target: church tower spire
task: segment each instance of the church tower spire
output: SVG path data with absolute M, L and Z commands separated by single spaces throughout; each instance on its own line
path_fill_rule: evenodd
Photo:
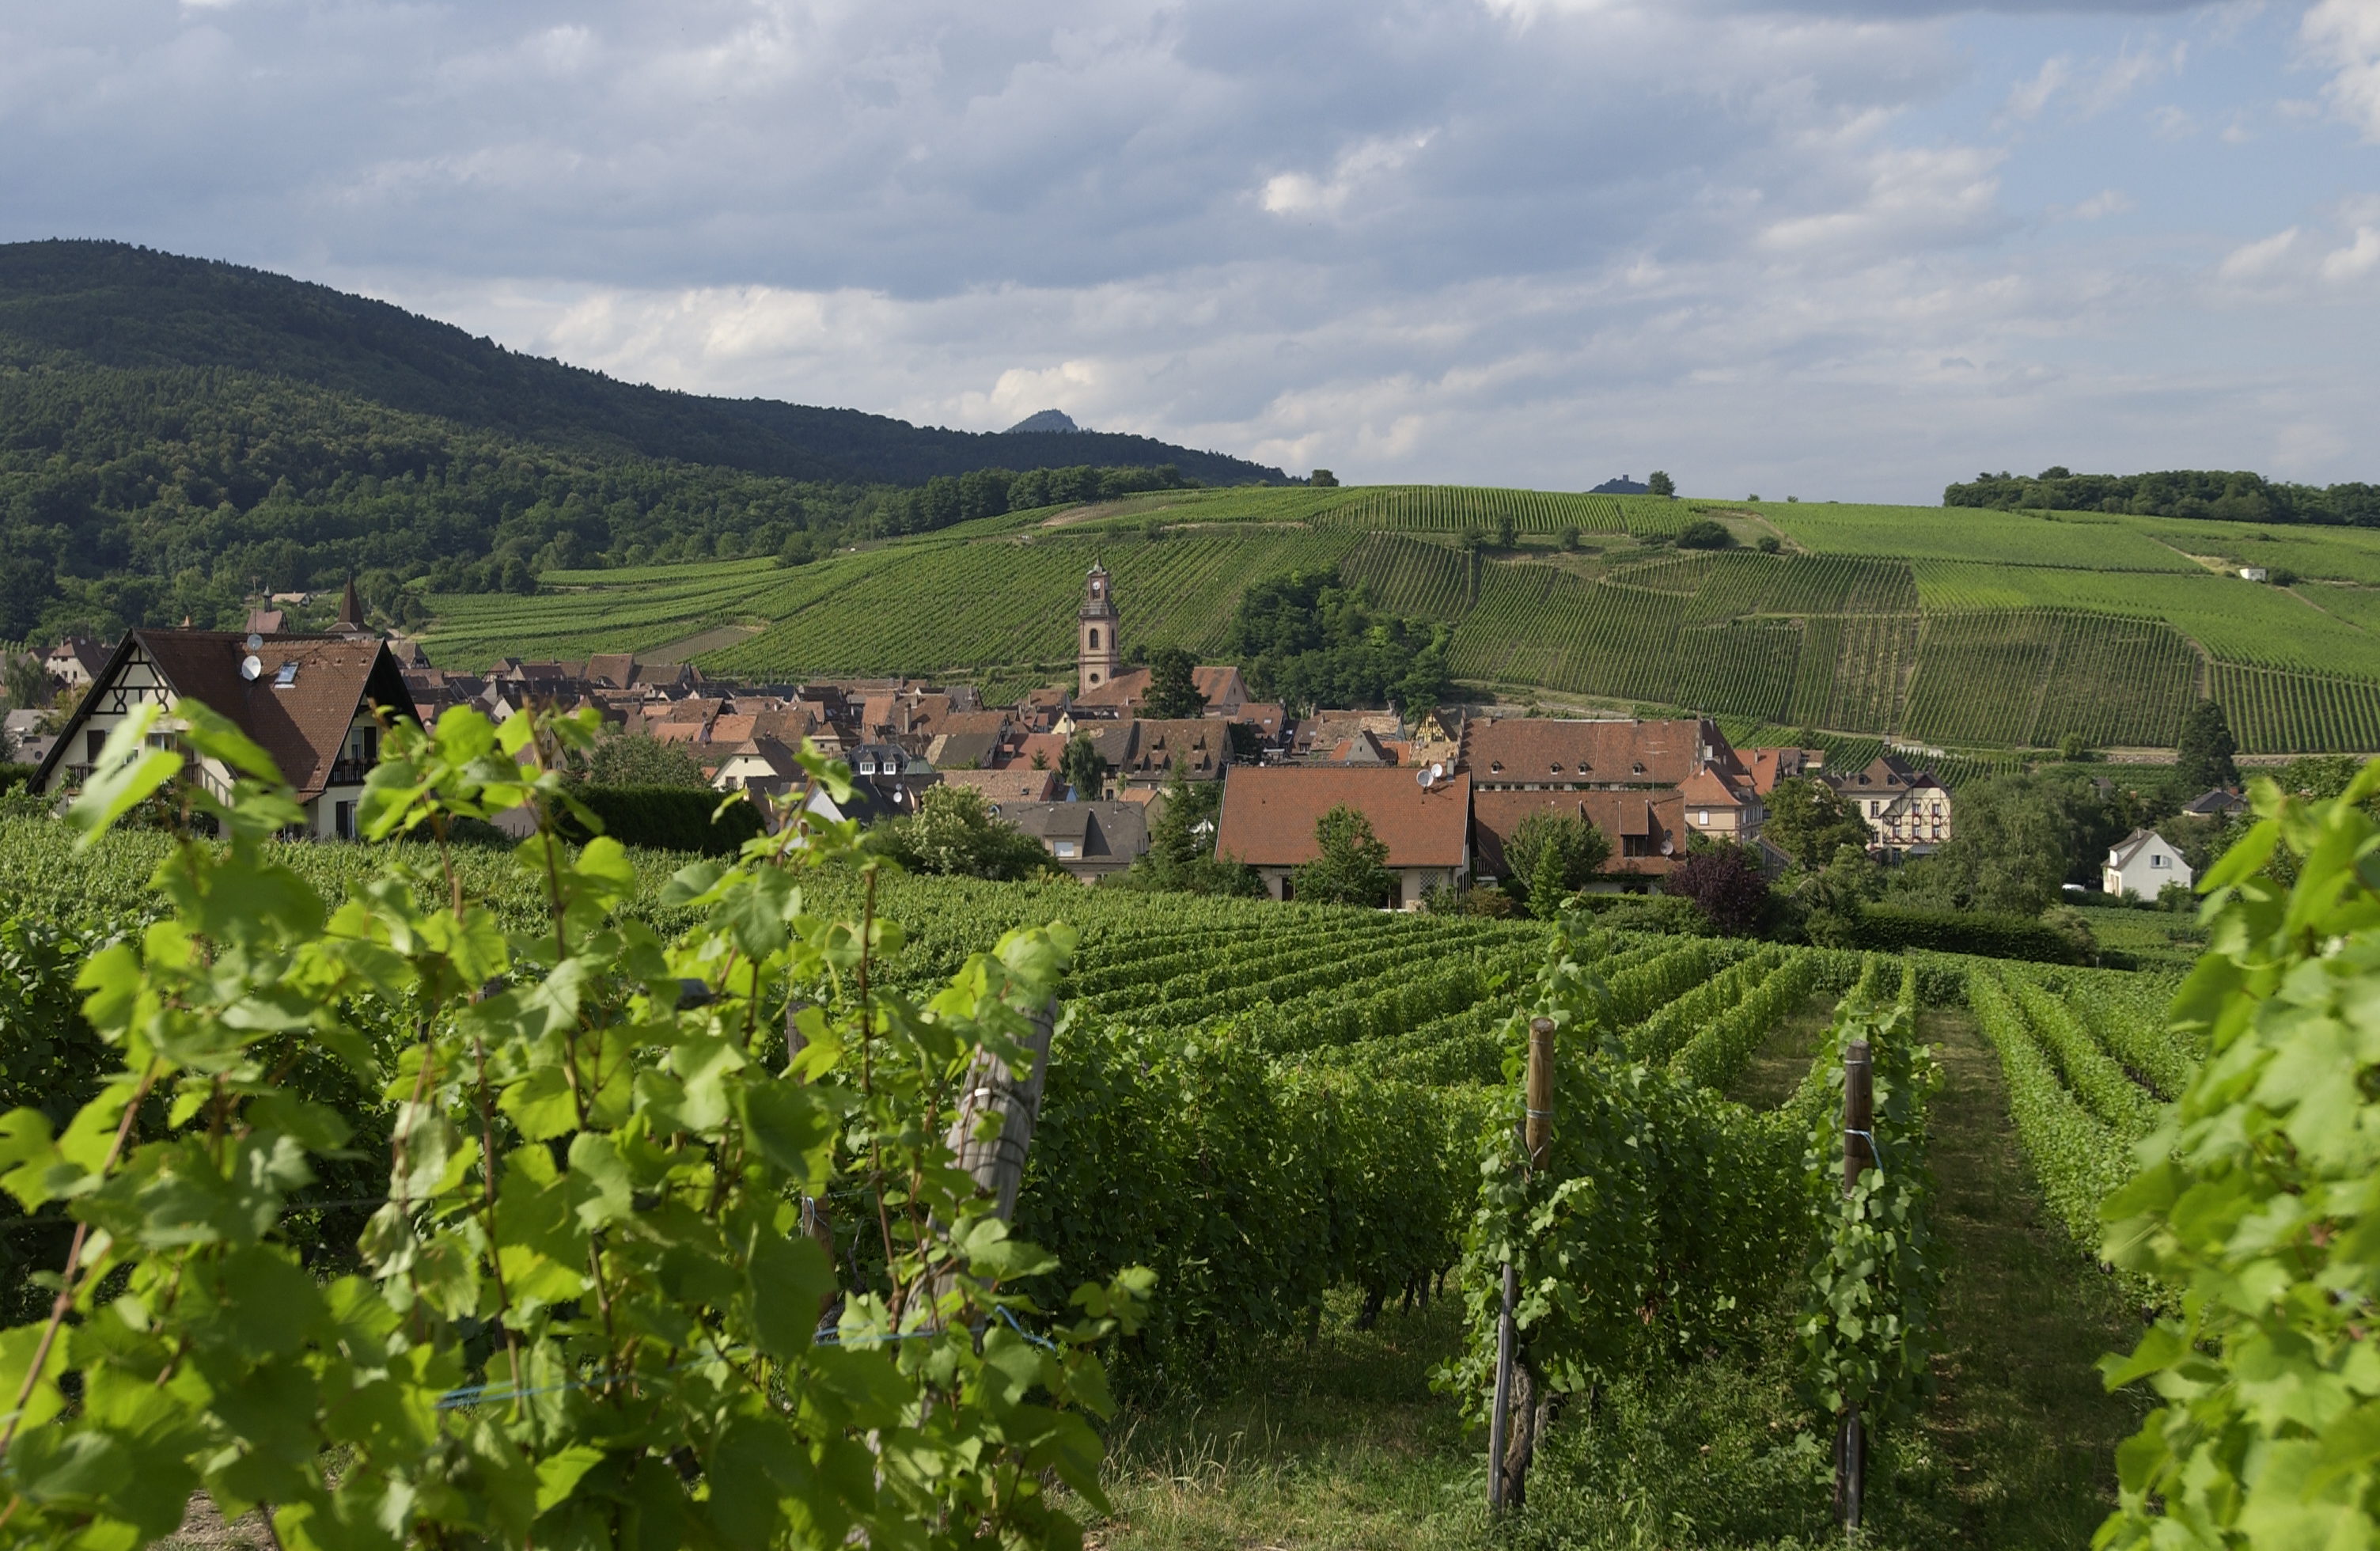
M 1120 640 L 1120 615 L 1111 595 L 1109 573 L 1096 561 L 1087 576 L 1085 599 L 1078 612 L 1078 694 L 1086 694 L 1111 682 L 1117 674 L 1122 659 Z

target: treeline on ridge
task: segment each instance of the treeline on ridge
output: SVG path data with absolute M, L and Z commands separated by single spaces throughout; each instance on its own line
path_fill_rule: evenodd
M 2357 482 L 2317 487 L 2268 480 L 2254 472 L 2175 470 L 2129 475 L 2076 474 L 2055 465 L 2034 477 L 1982 473 L 1973 481 L 1946 486 L 1944 506 L 2104 512 L 2187 518 L 2380 527 L 2380 486 Z
M 117 370 L 219 366 L 275 376 L 553 447 L 720 466 L 803 480 L 907 485 L 990 467 L 1033 467 L 1050 462 L 1050 433 L 981 433 L 923 426 L 853 409 L 700 395 L 617 381 L 603 373 L 513 351 L 452 325 L 382 302 L 258 270 L 103 241 L 46 241 L 0 245 L 0 360 L 63 359 Z M 1148 467 L 1170 463 L 1208 484 L 1287 482 L 1281 469 L 1131 434 L 1087 431 L 1066 435 L 1061 454 L 1068 463 Z
M 355 576 L 369 605 L 407 625 L 426 617 L 428 592 L 532 591 L 545 570 L 771 555 L 796 564 L 856 539 L 926 531 L 1010 508 L 1012 497 L 1040 504 L 1188 483 L 1175 467 L 983 470 L 911 489 L 851 481 L 795 480 L 722 467 L 666 462 L 619 452 L 547 447 L 282 378 L 225 369 L 106 370 L 75 362 L 12 363 L 0 352 L 0 641 L 177 623 L 235 628 L 256 592 L 332 589 Z M 1073 452 L 1078 438 L 1038 436 Z

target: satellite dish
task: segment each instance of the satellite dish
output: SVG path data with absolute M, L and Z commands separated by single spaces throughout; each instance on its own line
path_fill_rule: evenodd
M 1431 772 L 1429 769 L 1425 768 L 1416 770 L 1417 784 L 1425 790 L 1431 785 Z
M 252 632 L 248 635 L 245 644 L 247 650 L 251 653 L 259 652 L 264 643 L 263 636 L 260 634 Z
M 1446 773 L 1445 766 L 1440 762 L 1433 762 L 1429 768 L 1430 778 L 1433 782 L 1443 779 Z
M 251 653 L 244 658 L 240 665 L 240 674 L 244 680 L 253 682 L 261 676 L 262 666 L 260 657 Z
M 1665 838 L 1659 847 L 1661 854 L 1665 856 L 1672 854 L 1674 850 L 1674 842 Z

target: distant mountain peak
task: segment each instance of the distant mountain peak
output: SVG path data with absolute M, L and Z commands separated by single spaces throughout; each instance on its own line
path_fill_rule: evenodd
M 1085 430 L 1061 410 L 1050 408 L 1036 413 L 1008 428 L 1004 434 L 1026 432 L 1081 432 Z

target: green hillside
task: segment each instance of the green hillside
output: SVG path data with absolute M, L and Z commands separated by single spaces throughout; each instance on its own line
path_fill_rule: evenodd
M 2191 702 L 2214 693 L 2249 752 L 2380 750 L 2380 589 L 2370 587 L 2380 535 L 2346 527 L 2290 528 L 2283 541 L 2251 527 L 2095 513 L 2034 515 L 1991 510 L 1684 502 L 1457 488 L 1170 491 L 1116 503 L 1013 515 L 786 569 L 763 562 L 675 570 L 548 572 L 537 597 L 431 598 L 432 658 L 463 668 L 504 656 L 579 655 L 598 646 L 688 655 L 708 670 L 762 678 L 909 672 L 1015 682 L 1062 677 L 1072 660 L 1072 605 L 1094 559 L 1113 571 L 1129 641 L 1215 653 L 1241 593 L 1254 579 L 1334 568 L 1390 612 L 1448 624 L 1458 678 L 1516 696 L 1530 690 L 1721 714 L 1734 722 L 1978 751 L 2053 745 L 2071 734 L 2095 746 L 2171 746 Z M 2235 575 L 2253 547 L 2285 544 L 2300 580 L 2290 588 L 2253 584 Z M 1683 524 L 1704 516 L 1726 526 L 1737 546 L 1717 552 L 1676 548 Z

